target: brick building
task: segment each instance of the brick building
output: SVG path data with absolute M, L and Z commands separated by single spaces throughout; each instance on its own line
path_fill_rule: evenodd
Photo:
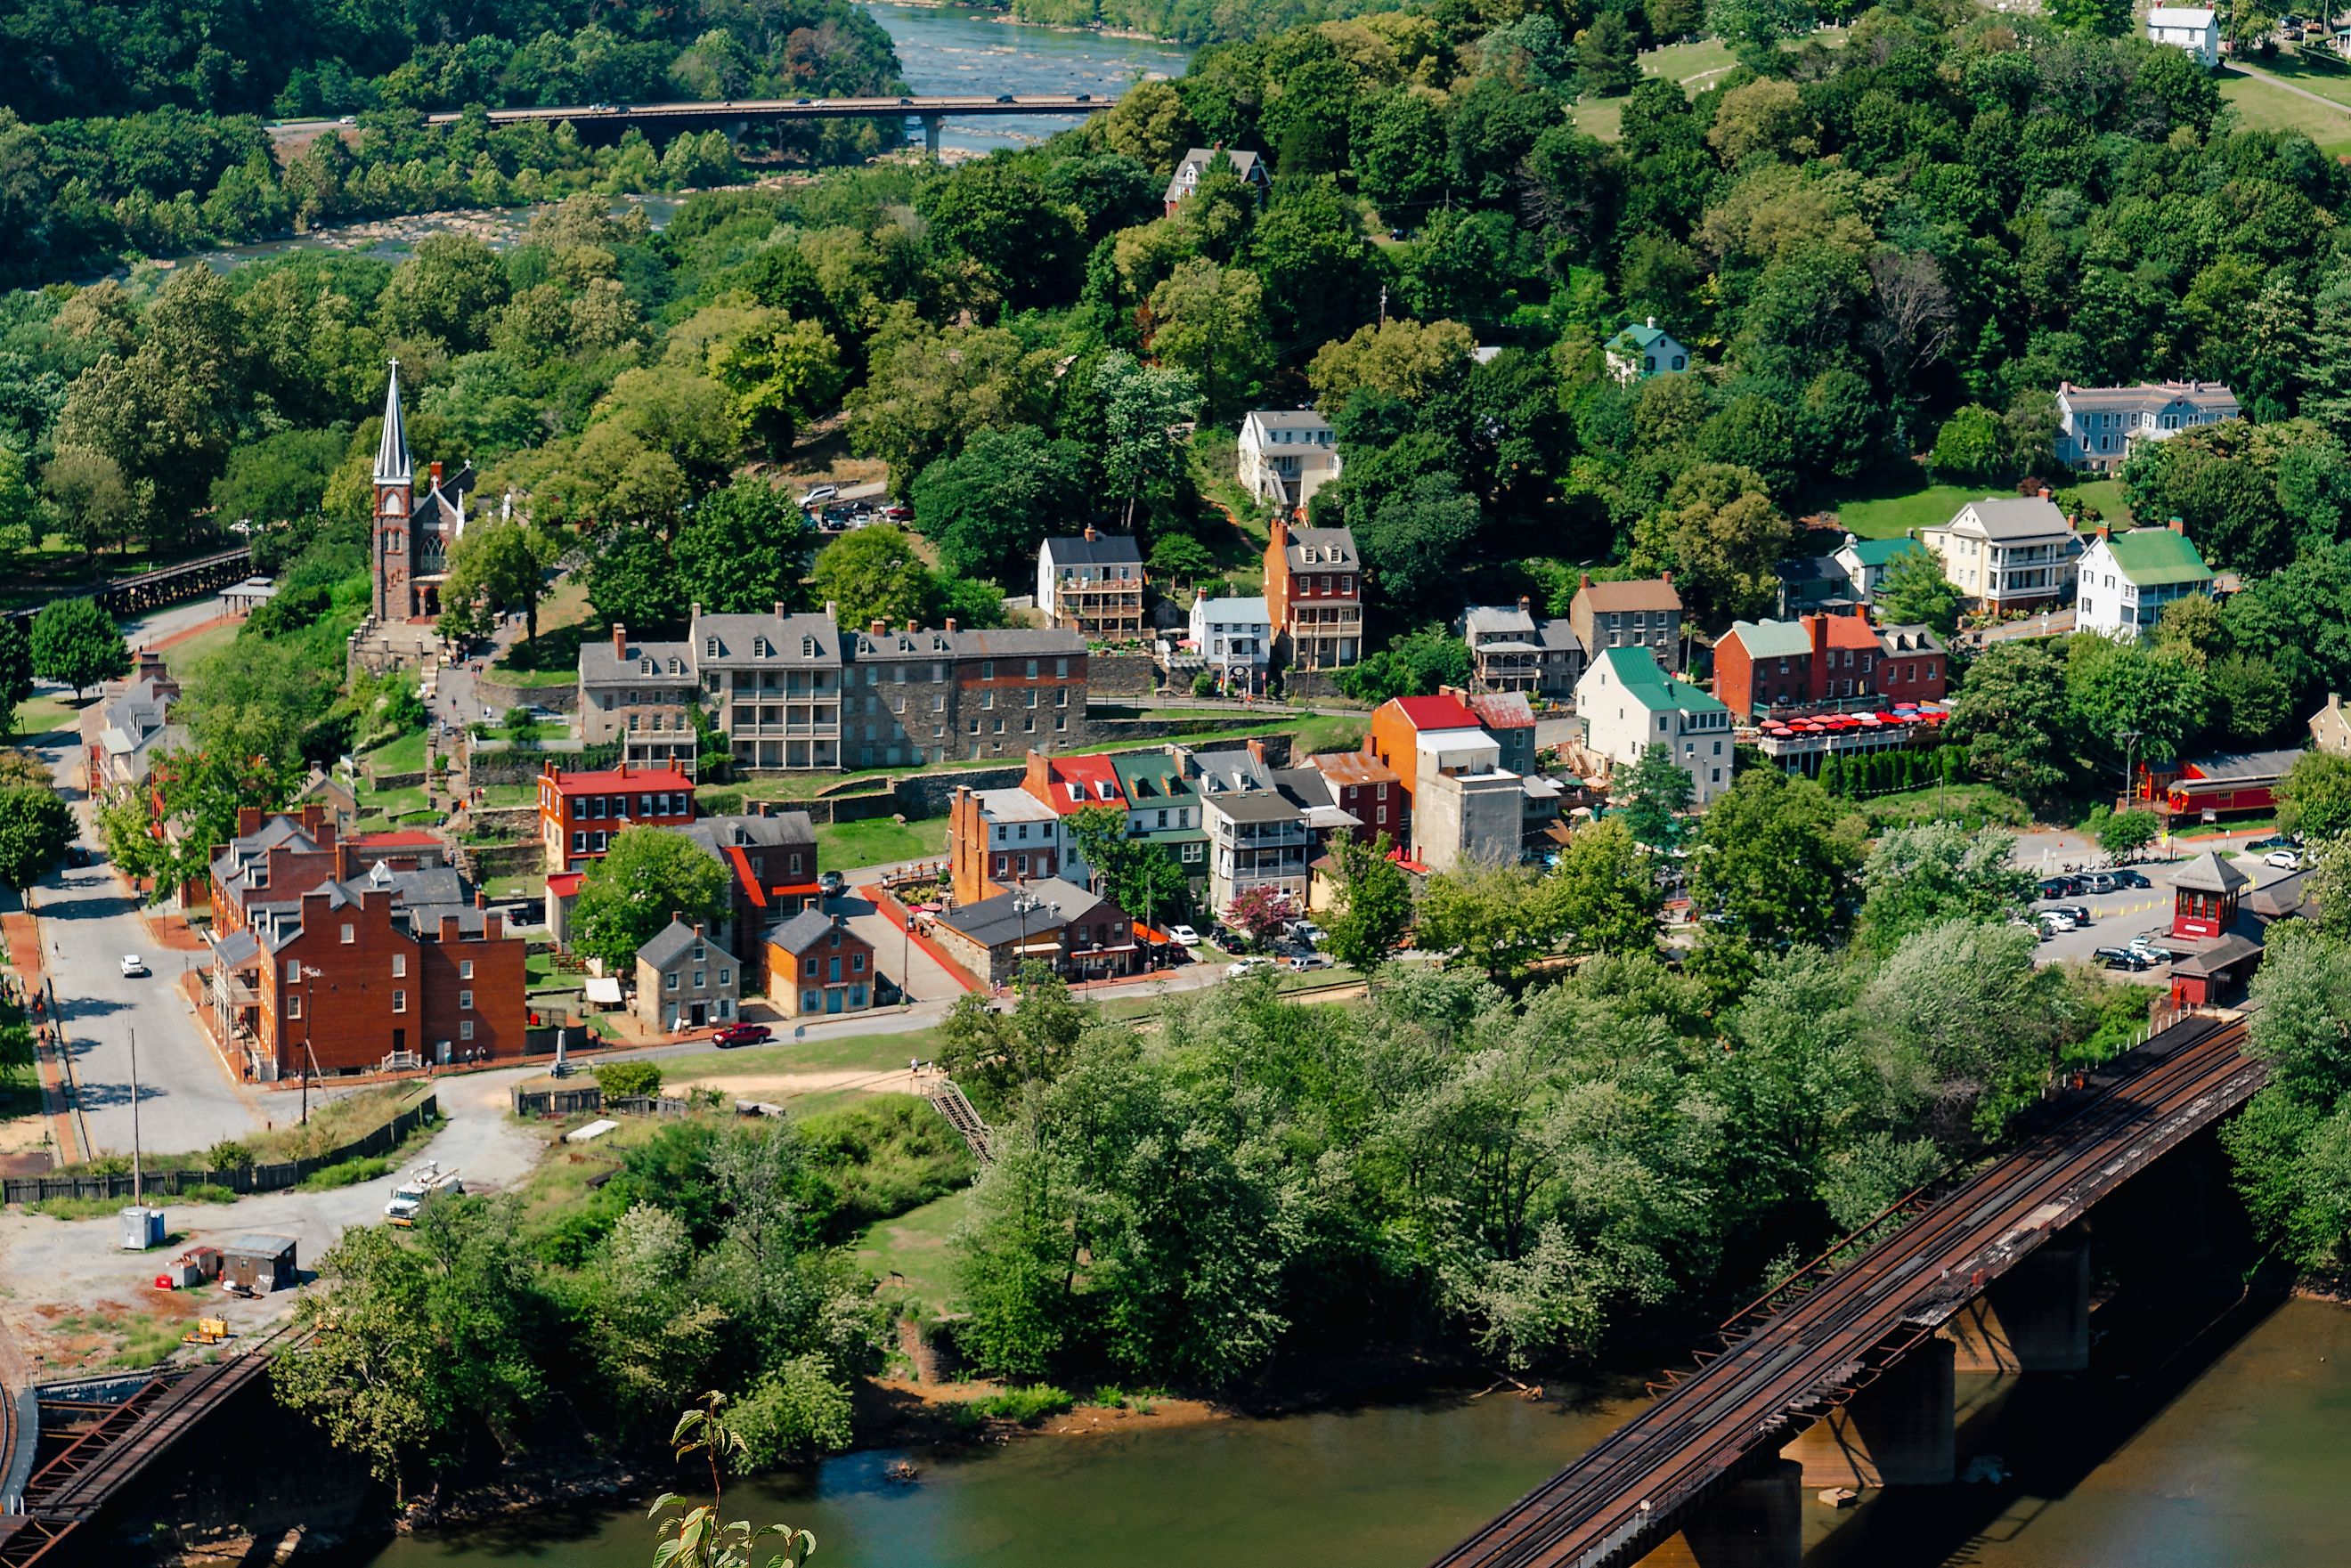
M 1880 706 L 1939 700 L 1946 694 L 1948 653 L 1940 642 L 1926 626 L 1873 627 L 1859 610 L 1852 613 L 1819 612 L 1791 622 L 1735 622 L 1715 646 L 1715 696 L 1739 716 L 1824 706 Z
M 1264 558 L 1265 599 L 1284 657 L 1290 667 L 1312 670 L 1353 665 L 1361 656 L 1363 633 L 1362 560 L 1350 529 L 1294 527 L 1284 517 L 1275 517 Z
M 405 438 L 396 361 L 391 363 L 378 455 L 372 472 L 374 510 L 372 563 L 372 615 L 379 623 L 432 620 L 441 612 L 440 591 L 446 576 L 449 552 L 466 527 L 465 506 L 475 478 L 469 463 L 449 476 L 439 461 L 429 464 L 423 493 L 420 497 Z
M 1357 820 L 1349 836 L 1368 845 L 1384 832 L 1398 849 L 1410 843 L 1409 801 L 1397 773 L 1366 751 L 1315 754 L 1307 760 L 1322 774 L 1339 807 Z
M 1052 879 L 1061 875 L 1066 846 L 1059 811 L 1022 789 L 975 790 L 958 786 L 950 805 L 948 842 L 950 883 L 957 905 L 973 904 L 1027 881 Z
M 767 938 L 768 996 L 784 1017 L 794 1019 L 862 1011 L 872 1007 L 878 970 L 872 945 L 849 927 L 844 917 L 810 908 L 775 928 Z
M 741 994 L 756 994 L 764 980 L 766 929 L 820 903 L 818 855 L 811 820 L 807 812 L 790 811 L 768 816 L 729 815 L 700 819 L 679 831 L 725 865 L 729 873 L 729 910 L 714 935 L 731 951 L 743 956 Z
M 577 871 L 608 852 L 611 838 L 632 825 L 684 828 L 696 819 L 693 780 L 675 768 L 637 768 L 624 763 L 611 770 L 566 772 L 551 761 L 542 773 L 538 787 L 538 809 L 547 870 L 552 875 Z
M 1669 570 L 1656 579 L 1596 582 L 1586 573 L 1570 604 L 1568 618 L 1587 669 L 1607 650 L 1621 647 L 1649 648 L 1658 667 L 1670 675 L 1680 670 L 1683 607 Z
M 521 1057 L 527 1019 L 524 941 L 508 935 L 501 913 L 486 909 L 478 894 L 466 901 L 457 873 L 445 867 L 398 873 L 381 861 L 363 876 L 252 888 L 236 907 L 242 924 L 215 938 L 207 986 L 217 1023 L 251 1079 L 270 1082 L 303 1074 L 330 1077 L 402 1067 Z M 298 862 L 287 856 L 276 862 L 288 875 Z
M 699 682 L 688 643 L 630 641 L 624 626 L 614 623 L 609 640 L 583 642 L 578 659 L 581 741 L 590 747 L 620 742 L 623 762 L 635 767 L 672 767 L 692 774 L 699 746 L 690 716 L 699 698 Z
M 1007 892 L 946 911 L 933 926 L 933 936 L 958 965 L 990 986 L 1010 983 L 1024 962 L 1044 962 L 1069 979 L 1084 981 L 1133 974 L 1140 954 L 1132 921 L 1113 899 L 1066 882 L 1049 879 L 1015 892 Z

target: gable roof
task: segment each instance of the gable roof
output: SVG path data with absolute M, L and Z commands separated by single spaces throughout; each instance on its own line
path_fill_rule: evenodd
M 698 941 L 718 956 L 732 959 L 732 955 L 705 933 L 699 933 L 681 919 L 674 917 L 666 927 L 641 946 L 637 955 L 638 959 L 659 969 L 664 969 L 678 960 Z
M 1089 809 L 1103 807 L 1124 808 L 1128 803 L 1114 765 L 1108 757 L 1100 755 L 1057 755 L 1046 758 L 1050 791 L 1050 806 L 1056 814 L 1068 815 Z
M 1455 729 L 1477 727 L 1477 717 L 1459 699 L 1448 695 L 1395 697 L 1389 702 L 1415 730 Z
M 1611 347 L 1627 346 L 1645 351 L 1662 340 L 1668 340 L 1671 334 L 1655 325 L 1653 318 L 1645 322 L 1629 325 L 1621 330 L 1610 342 Z
M 938 919 L 985 947 L 1049 934 L 1073 921 L 1084 918 L 1105 902 L 1097 894 L 1055 877 L 1029 883 L 1018 893 L 1002 893 L 976 904 L 946 911 Z M 1024 910 L 1016 907 L 1016 900 L 1023 896 L 1040 901 L 1040 905 Z
M 1468 705 L 1482 726 L 1489 730 L 1531 728 L 1537 724 L 1536 716 L 1526 695 L 1520 692 L 1473 695 Z
M 1253 597 L 1229 597 L 1195 601 L 1195 614 L 1212 624 L 1217 622 L 1270 626 L 1270 619 L 1267 600 L 1263 596 Z
M 768 937 L 768 944 L 799 957 L 836 929 L 834 918 L 813 908 L 806 908 L 769 932 Z M 855 937 L 855 932 L 848 930 L 844 924 L 841 928 L 846 937 Z
M 1781 658 L 1809 655 L 1812 645 L 1803 627 L 1797 622 L 1776 621 L 1756 622 L 1735 621 L 1723 641 L 1736 641 L 1750 659 Z
M 1273 410 L 1254 410 L 1245 416 L 1244 424 L 1253 423 L 1263 431 L 1295 430 L 1319 433 L 1331 429 L 1327 418 L 1318 411 L 1311 408 Z
M 684 683 L 695 681 L 691 644 L 683 641 L 630 642 L 624 653 L 615 652 L 609 639 L 582 641 L 579 655 L 579 675 L 583 682 L 601 684 L 620 682 L 628 679 Z M 638 667 L 646 658 L 654 662 L 654 671 L 648 675 Z M 677 663 L 674 674 L 669 668 L 672 660 Z
M 1132 536 L 1097 533 L 1092 537 L 1053 538 L 1044 540 L 1042 546 L 1050 560 L 1057 566 L 1118 564 L 1141 565 L 1143 558 L 1136 541 Z
M 2100 541 L 2119 572 L 2137 587 L 2148 587 L 2211 580 L 2213 574 L 2187 536 L 2166 528 L 2138 528 L 2108 537 Z
M 1256 152 L 1228 148 L 1195 148 L 1187 150 L 1172 172 L 1164 195 L 1165 203 L 1182 200 L 1207 171 L 1220 152 L 1229 159 L 1237 174 L 1245 181 L 1259 183 L 1266 179 Z
M 1168 802 L 1192 800 L 1196 795 L 1174 758 L 1162 750 L 1113 754 L 1109 759 L 1131 806 L 1142 806 L 1153 801 Z
M 1840 549 L 1839 554 L 1849 554 L 1863 567 L 1885 567 L 1897 556 L 1909 551 L 1923 551 L 1924 548 L 1917 539 L 1905 536 L 1888 538 L 1854 538 Z
M 1290 568 L 1354 568 L 1361 562 L 1351 529 L 1344 528 L 1294 527 L 1288 529 L 1287 559 Z
M 2240 402 L 2225 382 L 2195 381 L 2168 381 L 2126 386 L 2086 387 L 2061 382 L 2057 395 L 2068 409 L 2085 412 L 2136 412 L 2153 413 L 2176 401 L 2186 402 L 2202 411 L 2226 409 L 2233 415 Z
M 1986 497 L 1966 504 L 1946 527 L 1954 528 L 1970 512 L 1985 538 L 2001 540 L 2026 538 L 2053 533 L 2070 534 L 2073 530 L 2064 515 L 2047 497 Z
M 1657 665 L 1651 651 L 1645 646 L 1614 648 L 1603 651 L 1592 666 L 1596 669 L 1604 665 L 1632 698 L 1652 712 L 1666 711 L 1728 713 L 1726 706 L 1690 684 L 1665 674 Z
M 1604 612 L 1661 611 L 1679 612 L 1684 606 L 1669 580 L 1655 579 L 1608 581 L 1588 581 L 1580 585 L 1577 595 L 1592 612 Z

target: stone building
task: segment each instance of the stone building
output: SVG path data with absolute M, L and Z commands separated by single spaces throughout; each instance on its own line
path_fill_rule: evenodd
M 614 623 L 609 640 L 584 642 L 579 655 L 579 706 L 581 742 L 590 747 L 621 742 L 622 762 L 634 767 L 673 767 L 692 776 L 699 748 L 690 715 L 698 702 L 699 683 L 689 643 L 682 641 L 630 641 L 623 624 Z
M 670 1033 L 728 1023 L 735 1019 L 740 984 L 736 958 L 705 934 L 703 925 L 674 916 L 670 924 L 639 948 L 636 957 L 635 1015 L 650 1028 Z

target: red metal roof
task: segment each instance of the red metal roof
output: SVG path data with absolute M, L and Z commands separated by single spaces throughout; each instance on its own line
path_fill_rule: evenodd
M 575 895 L 579 891 L 584 873 L 575 872 L 550 874 L 546 881 L 549 892 L 559 897 L 569 897 Z
M 424 830 L 396 830 L 353 836 L 345 841 L 353 847 L 384 849 L 440 847 L 443 841 L 438 835 Z
M 1055 756 L 1047 759 L 1053 785 L 1049 802 L 1058 814 L 1068 815 L 1091 807 L 1108 806 L 1124 807 L 1128 803 L 1110 757 L 1102 755 Z M 1069 786 L 1081 785 L 1084 800 L 1071 800 Z
M 694 790 L 693 781 L 676 768 L 627 768 L 582 772 L 565 772 L 551 768 L 542 775 L 542 781 L 552 783 L 562 795 L 634 791 Z
M 1394 698 L 1391 702 L 1416 730 L 1479 728 L 1478 719 L 1459 700 L 1450 696 L 1438 695 Z

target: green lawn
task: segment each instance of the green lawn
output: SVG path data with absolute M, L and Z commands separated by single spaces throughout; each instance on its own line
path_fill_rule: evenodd
M 14 713 L 14 733 L 20 737 L 28 737 L 54 731 L 73 728 L 77 723 L 80 709 L 65 700 L 50 696 L 39 696 L 17 706 Z
M 2249 130 L 2300 132 L 2311 138 L 2321 152 L 2333 156 L 2351 151 L 2351 112 L 2338 111 L 2283 89 L 2275 83 L 2231 72 L 2221 75 L 2219 89 L 2223 101 L 2236 110 L 2241 125 Z M 2323 85 L 2316 77 L 2309 77 L 2294 84 L 2329 97 L 2335 96 L 2332 83 Z
M 967 1187 L 873 1226 L 855 1243 L 854 1259 L 890 1291 L 904 1291 L 934 1310 L 946 1310 L 954 1291 L 953 1254 L 948 1241 L 970 1210 L 971 1192 Z
M 503 784 L 486 786 L 481 791 L 483 807 L 490 809 L 526 807 L 535 805 L 537 799 L 537 786 L 532 784 Z
M 2133 519 L 2119 481 L 2110 478 L 2085 482 L 2073 486 L 2101 516 L 2113 528 L 2119 529 L 2132 526 Z
M 379 774 L 414 772 L 421 771 L 425 766 L 426 737 L 423 729 L 398 737 L 361 756 L 358 760 L 364 765 L 371 765 Z
M 706 1077 L 744 1076 L 799 1072 L 850 1071 L 881 1072 L 904 1070 L 909 1059 L 935 1060 L 944 1049 L 945 1040 L 937 1029 L 893 1033 L 841 1036 L 801 1041 L 789 1040 L 791 1022 L 785 1020 L 773 1027 L 786 1040 L 781 1043 L 659 1061 L 667 1081 L 682 1082 Z
M 1719 41 L 1711 37 L 1667 46 L 1641 54 L 1638 64 L 1645 76 L 1677 82 L 1690 98 L 1706 90 L 1737 65 L 1729 48 Z M 1605 142 L 1618 139 L 1625 98 L 1584 99 L 1571 110 L 1571 118 L 1577 130 Z
M 1963 505 L 1993 493 L 1981 487 L 1939 485 L 1927 486 L 1907 494 L 1850 500 L 1839 503 L 1833 510 L 1839 526 L 1865 539 L 1902 538 L 1909 529 L 1946 523 Z
M 948 824 L 945 818 L 912 821 L 903 825 L 889 819 L 823 824 L 815 829 L 820 864 L 828 869 L 860 867 L 935 857 L 945 853 Z
M 204 660 L 222 651 L 234 643 L 241 628 L 241 622 L 230 622 L 208 628 L 175 644 L 165 652 L 167 662 L 173 671 L 183 674 Z

